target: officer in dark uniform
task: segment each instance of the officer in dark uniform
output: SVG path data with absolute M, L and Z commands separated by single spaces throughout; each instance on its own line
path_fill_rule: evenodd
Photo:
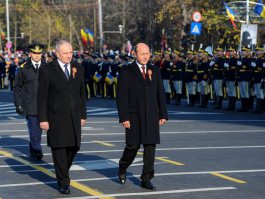
M 163 61 L 162 60 L 161 69 L 161 75 L 163 83 L 164 90 L 166 98 L 166 103 L 169 104 L 170 104 L 171 87 L 170 84 L 171 74 L 171 70 L 173 63 L 171 61 L 170 53 L 168 50 L 165 55 L 165 57 Z
M 250 95 L 249 96 L 250 90 L 248 89 L 250 89 L 249 85 L 251 80 L 252 71 L 252 67 L 251 64 L 252 60 L 249 57 L 250 49 L 244 47 L 244 48 L 241 49 L 242 53 L 242 58 L 237 61 L 238 75 L 238 83 L 241 100 L 241 110 L 240 108 L 239 112 L 247 112 L 248 110 L 249 105 L 249 101 Z
M 204 50 L 200 49 L 198 52 L 199 60 L 196 71 L 197 73 L 197 77 L 198 85 L 200 96 L 200 107 L 204 108 L 207 107 L 208 101 L 209 85 L 208 87 L 209 70 L 209 66 L 208 55 Z
M 85 75 L 86 93 L 87 99 L 89 99 L 94 95 L 93 86 L 93 76 L 96 70 L 97 65 L 95 63 L 95 57 L 92 55 L 88 53 L 84 53 L 83 58 L 82 64 L 80 64 L 84 67 Z
M 5 70 L 6 63 L 5 59 L 2 53 L 0 55 L 0 89 L 3 89 L 4 87 L 4 81 L 6 74 L 6 68 Z
M 254 112 L 255 113 L 262 113 L 263 109 L 263 105 L 264 95 L 262 86 L 263 76 L 263 69 L 265 66 L 264 49 L 260 47 L 257 47 L 256 50 L 256 57 L 255 62 L 252 63 L 253 71 L 252 80 L 254 84 L 254 93 L 256 97 L 256 106 Z
M 235 110 L 235 106 L 237 94 L 236 82 L 237 78 L 237 69 L 236 71 L 237 66 L 237 62 L 236 51 L 231 46 L 228 50 L 228 54 L 229 56 L 226 60 L 224 65 L 225 69 L 225 81 L 228 99 L 228 107 L 224 110 L 233 111 Z
M 216 95 L 217 100 L 217 104 L 216 109 L 221 109 L 222 107 L 223 95 L 224 97 L 223 92 L 224 68 L 225 59 L 224 58 L 224 53 L 222 48 L 218 48 L 216 49 L 217 53 L 217 57 L 214 61 L 210 62 L 210 66 L 212 67 L 212 75 L 214 88 Z
M 16 56 L 15 59 L 14 57 L 11 64 L 10 64 L 8 76 L 9 84 L 9 90 L 13 91 L 14 82 L 17 68 L 19 68 L 19 60 Z
M 16 112 L 21 115 L 26 115 L 27 124 L 30 138 L 29 144 L 30 152 L 31 156 L 37 159 L 37 160 L 41 160 L 43 156 L 41 144 L 41 139 L 42 131 L 39 125 L 39 120 L 38 115 L 37 104 L 38 82 L 39 68 L 42 67 L 44 63 L 41 61 L 43 49 L 44 46 L 40 44 L 32 44 L 28 47 L 30 54 L 29 52 L 30 60 L 22 65 L 16 76 L 14 86 L 14 103 L 16 107 Z
M 186 89 L 188 104 L 189 107 L 194 106 L 196 94 L 196 81 L 197 79 L 196 74 L 196 70 L 198 62 L 198 60 L 194 59 L 192 51 L 188 51 L 187 54 L 187 59 L 185 63 L 185 65 L 184 80 Z
M 175 50 L 172 54 L 173 62 L 172 71 L 171 69 L 172 80 L 175 91 L 175 101 L 176 105 L 180 105 L 181 101 L 182 92 L 183 84 L 183 78 L 184 74 L 185 64 L 183 61 L 179 51 Z

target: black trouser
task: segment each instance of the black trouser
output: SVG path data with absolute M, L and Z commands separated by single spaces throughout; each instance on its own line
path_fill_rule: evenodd
M 76 155 L 79 148 L 77 147 L 67 147 L 63 148 L 52 148 L 52 153 L 54 165 L 57 181 L 60 187 L 61 186 L 68 185 L 70 184 L 69 171 L 75 156 Z
M 145 144 L 144 147 L 143 163 L 144 163 L 141 177 L 142 181 L 146 182 L 153 178 L 154 174 L 154 169 L 155 151 L 156 145 L 154 144 Z M 124 172 L 132 163 L 135 158 L 140 147 L 140 145 L 126 145 L 125 149 L 124 150 L 123 155 L 120 160 L 119 162 L 119 166 L 120 170 Z

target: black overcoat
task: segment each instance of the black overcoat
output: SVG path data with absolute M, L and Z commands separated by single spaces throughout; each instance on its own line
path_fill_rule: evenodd
M 159 119 L 168 119 L 167 111 L 166 106 L 163 89 L 161 77 L 158 66 L 147 65 L 146 81 L 144 79 L 138 66 L 135 61 L 129 65 L 122 68 L 120 72 L 119 77 L 117 88 L 117 105 L 119 116 L 119 122 L 130 121 L 131 127 L 130 129 L 126 129 L 126 144 L 160 144 L 159 125 Z M 150 79 L 148 73 L 152 73 Z
M 19 69 L 16 75 L 14 85 L 14 89 L 13 93 L 14 101 L 15 106 L 23 106 L 24 110 L 23 114 L 27 116 L 30 115 L 38 115 L 37 101 L 38 85 L 38 71 L 33 65 L 30 59 L 29 61 L 22 65 Z M 41 67 L 46 63 L 42 62 L 41 62 Z
M 55 59 L 40 69 L 39 80 L 38 100 L 39 118 L 41 122 L 49 121 L 49 129 L 47 133 L 48 145 L 53 148 L 57 148 L 66 147 L 76 146 L 80 147 L 81 139 L 81 119 L 86 119 L 86 101 L 85 97 L 84 74 L 84 69 L 77 63 L 71 62 L 71 71 L 76 70 L 75 77 L 73 77 L 73 73 L 71 73 L 69 80 L 66 77 L 57 60 Z

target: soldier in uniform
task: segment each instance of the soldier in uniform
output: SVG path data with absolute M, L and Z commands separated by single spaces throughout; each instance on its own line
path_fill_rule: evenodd
M 10 64 L 8 76 L 9 84 L 9 90 L 13 91 L 14 82 L 17 68 L 19 68 L 19 60 L 16 56 L 12 61 L 12 63 Z
M 228 106 L 226 110 L 230 111 L 234 111 L 235 110 L 235 106 L 237 94 L 236 89 L 236 78 L 237 80 L 236 73 L 237 64 L 236 51 L 231 46 L 228 50 L 229 59 L 226 59 L 224 66 L 225 68 L 225 80 L 227 93 L 228 99 Z
M 94 60 L 95 58 L 94 56 L 88 53 L 84 53 L 83 58 L 84 58 L 82 62 L 82 66 L 84 67 L 85 75 L 86 93 L 87 99 L 89 99 L 94 95 L 93 88 L 93 76 L 94 74 L 96 69 L 96 65 Z
M 198 52 L 199 60 L 196 72 L 197 72 L 197 76 L 198 86 L 200 94 L 200 107 L 204 108 L 207 107 L 208 99 L 208 93 L 209 93 L 208 89 L 208 85 L 209 71 L 208 73 L 209 67 L 209 63 L 208 59 L 207 54 L 204 50 L 200 49 Z
M 163 61 L 162 60 L 161 69 L 161 76 L 163 81 L 163 85 L 166 99 L 166 103 L 169 104 L 170 104 L 171 87 L 170 85 L 171 73 L 171 68 L 173 64 L 171 61 L 170 54 L 170 53 L 168 50 L 165 55 L 165 57 Z
M 172 54 L 173 60 L 173 64 L 171 72 L 172 76 L 172 80 L 175 91 L 175 101 L 176 105 L 180 105 L 181 101 L 182 92 L 183 84 L 183 78 L 185 66 L 185 64 L 183 61 L 181 55 L 180 57 L 180 52 L 175 50 Z
M 186 89 L 188 104 L 189 107 L 194 106 L 196 94 L 196 79 L 197 81 L 196 75 L 197 61 L 193 59 L 193 53 L 192 51 L 188 51 L 187 54 L 187 58 L 185 66 L 184 79 Z
M 216 109 L 220 109 L 222 108 L 223 94 L 223 83 L 224 75 L 223 77 L 224 69 L 224 64 L 225 62 L 223 49 L 222 48 L 218 48 L 216 49 L 217 53 L 217 58 L 213 61 L 210 62 L 210 63 L 212 74 L 214 88 L 217 100 L 217 104 Z
M 16 76 L 14 86 L 14 103 L 16 107 L 16 112 L 20 115 L 25 115 L 26 117 L 29 134 L 30 139 L 29 144 L 30 152 L 31 156 L 37 159 L 37 160 L 41 160 L 43 156 L 41 144 L 41 139 L 42 131 L 39 124 L 39 121 L 37 105 L 38 84 L 39 68 L 42 67 L 44 63 L 41 61 L 43 49 L 43 45 L 39 44 L 32 44 L 28 47 L 30 54 L 29 53 L 30 58 L 29 61 L 24 63 L 21 67 Z
M 251 60 L 249 57 L 250 50 L 247 48 L 243 48 L 241 49 L 242 53 L 242 58 L 237 61 L 238 75 L 238 83 L 241 101 L 241 110 L 240 108 L 239 112 L 246 112 L 248 111 L 249 103 L 249 85 L 251 78 L 251 73 L 252 69 L 251 64 Z
M 5 59 L 2 53 L 0 53 L 0 89 L 3 89 L 5 85 L 4 86 L 4 81 L 6 74 L 6 68 L 5 70 L 6 63 Z
M 254 93 L 256 97 L 256 106 L 254 112 L 255 113 L 262 113 L 263 109 L 263 105 L 264 95 L 262 87 L 263 75 L 263 67 L 265 67 L 264 49 L 259 47 L 257 47 L 256 50 L 256 59 L 254 63 L 252 63 L 253 71 L 253 76 L 252 74 L 254 86 Z

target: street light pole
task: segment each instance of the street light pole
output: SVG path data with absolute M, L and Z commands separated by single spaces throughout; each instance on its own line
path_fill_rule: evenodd
M 10 22 L 9 17 L 9 2 L 8 1 L 10 0 L 6 0 L 6 17 L 7 31 L 7 40 L 9 43 L 10 39 L 10 31 L 9 20 Z
M 103 29 L 102 14 L 102 4 L 101 0 L 98 0 L 98 8 L 99 24 L 99 31 L 100 47 L 100 53 L 102 56 L 103 52 L 103 40 L 104 42 Z
M 247 9 L 246 16 L 246 23 L 248 26 L 249 22 L 249 11 L 250 13 L 249 6 L 249 2 L 250 4 L 249 0 L 246 0 L 246 5 L 247 3 L 246 8 Z

